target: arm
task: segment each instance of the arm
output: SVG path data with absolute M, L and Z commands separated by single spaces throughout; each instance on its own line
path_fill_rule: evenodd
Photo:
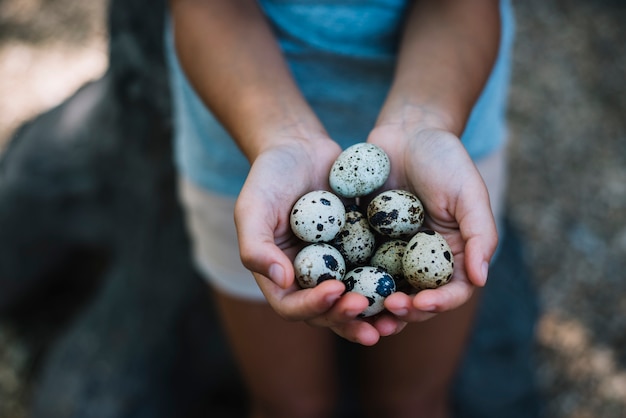
M 252 165 L 250 172 L 236 203 L 235 214 L 241 257 L 244 265 L 253 272 L 256 280 L 271 306 L 285 319 L 305 321 L 313 325 L 329 327 L 343 337 L 369 345 L 375 343 L 381 334 L 395 332 L 395 323 L 381 330 L 355 317 L 369 304 L 363 296 L 353 294 L 342 297 L 345 287 L 340 281 L 327 281 L 313 289 L 297 291 L 292 263 L 299 246 L 290 230 L 288 217 L 293 204 L 302 194 L 315 189 L 327 189 L 329 167 L 342 150 L 329 137 L 297 88 L 269 26 L 254 0 L 203 1 L 199 0 L 171 0 L 171 8 L 174 21 L 177 53 L 188 78 L 201 98 L 235 140 Z
M 452 282 L 440 289 L 420 292 L 412 299 L 401 294 L 391 295 L 386 304 L 389 310 L 406 320 L 415 320 L 430 316 L 423 312 L 440 312 L 458 307 L 469 299 L 475 286 L 482 286 L 486 281 L 487 267 L 497 243 L 497 235 L 486 188 L 471 159 L 458 139 L 493 66 L 499 45 L 499 9 L 497 0 L 456 1 L 452 0 L 422 0 L 415 3 L 407 22 L 394 82 L 374 129 L 368 140 L 379 145 L 389 153 L 392 163 L 392 171 L 387 187 L 411 188 L 420 196 L 429 214 L 428 226 L 444 234 L 455 254 L 455 271 Z
M 203 101 L 228 131 L 251 162 L 265 149 L 289 135 L 277 136 L 277 132 L 294 132 L 296 136 L 308 140 L 326 137 L 324 129 L 298 90 L 271 30 L 256 2 L 248 0 L 209 1 L 197 0 L 171 0 L 171 8 L 174 21 L 176 49 L 182 66 L 188 78 Z
M 460 2 L 453 0 L 422 0 L 416 2 L 409 15 L 400 49 L 398 63 L 392 88 L 379 117 L 378 124 L 399 123 L 429 124 L 460 136 L 470 112 L 490 73 L 498 51 L 500 29 L 499 2 L 495 0 L 473 0 Z

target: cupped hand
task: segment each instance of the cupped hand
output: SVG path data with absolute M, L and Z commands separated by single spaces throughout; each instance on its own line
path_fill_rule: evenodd
M 381 336 L 392 334 L 402 328 L 403 322 L 391 316 L 365 321 L 357 316 L 369 305 L 366 297 L 353 293 L 344 294 L 345 287 L 341 281 L 328 280 L 311 289 L 300 289 L 294 281 L 293 259 L 302 246 L 290 230 L 289 217 L 292 206 L 299 197 L 312 190 L 328 189 L 328 174 L 332 164 L 341 151 L 340 147 L 331 139 L 317 139 L 313 141 L 294 139 L 267 148 L 255 159 L 235 206 L 235 219 L 242 262 L 254 275 L 258 285 L 269 303 L 278 314 L 287 320 L 304 321 L 314 326 L 327 327 L 346 339 L 366 345 L 375 344 Z
M 422 202 L 427 214 L 424 226 L 442 234 L 449 244 L 454 255 L 454 272 L 450 282 L 439 288 L 420 291 L 415 295 L 409 295 L 399 292 L 390 295 L 385 302 L 387 310 L 403 320 L 409 322 L 425 320 L 437 313 L 452 310 L 467 302 L 477 287 L 482 287 L 486 282 L 489 263 L 497 245 L 498 240 L 495 223 L 490 205 L 488 192 L 480 174 L 458 137 L 441 129 L 428 128 L 407 130 L 405 126 L 389 124 L 376 128 L 367 140 L 385 149 L 392 163 L 390 176 L 384 187 L 388 189 L 396 188 L 408 190 L 416 194 Z

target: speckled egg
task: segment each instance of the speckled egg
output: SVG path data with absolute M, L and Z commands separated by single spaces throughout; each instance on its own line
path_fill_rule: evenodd
M 322 243 L 315 243 L 307 246 L 298 252 L 293 262 L 296 279 L 302 288 L 311 288 L 316 286 L 323 281 L 332 279 L 341 280 L 346 272 L 346 267 L 344 259 L 337 249 L 328 244 Z
M 370 225 L 378 232 L 383 235 L 393 238 L 410 237 L 418 231 L 424 220 L 424 209 L 420 200 L 413 194 L 407 191 L 401 190 L 388 190 L 377 195 L 369 204 L 367 210 L 367 214 Z
M 378 247 L 372 256 L 370 263 L 373 266 L 384 268 L 395 279 L 397 291 L 400 291 L 408 293 L 412 291 L 413 287 L 405 280 L 402 262 L 407 243 L 405 240 L 394 239 L 383 243 Z
M 366 264 L 374 251 L 375 245 L 375 236 L 369 225 L 367 219 L 355 205 L 351 205 L 346 208 L 346 214 L 344 226 L 331 243 L 334 246 L 338 249 L 343 256 L 348 266 L 361 266 Z
M 346 287 L 346 292 L 356 292 L 366 297 L 369 302 L 369 306 L 359 315 L 362 317 L 367 317 L 375 315 L 384 310 L 384 300 L 396 290 L 395 282 L 392 276 L 382 268 L 369 266 L 355 268 L 347 273 L 342 280 Z
M 448 244 L 443 236 L 436 232 L 431 230 L 424 230 L 417 233 L 408 243 L 403 258 L 403 267 L 406 279 L 411 285 L 417 289 L 430 289 L 439 287 L 449 282 L 452 277 L 454 265 L 453 254 Z
M 339 195 L 348 198 L 363 196 L 369 194 L 383 185 L 390 173 L 390 161 L 386 153 L 379 147 L 375 145 L 367 143 L 358 143 L 344 150 L 338 157 L 331 168 L 329 176 L 329 183 L 332 190 Z
M 397 280 L 404 277 L 402 261 L 407 243 L 405 240 L 391 240 L 383 243 L 377 248 L 372 257 L 370 264 L 376 267 L 381 267 L 391 274 L 393 278 Z
M 293 233 L 299 238 L 304 241 L 312 243 L 317 242 L 327 242 L 332 240 L 336 236 L 343 226 L 345 221 L 345 208 L 343 202 L 335 195 L 329 191 L 321 190 L 310 192 L 301 197 L 294 205 L 291 211 L 290 218 L 290 223 Z

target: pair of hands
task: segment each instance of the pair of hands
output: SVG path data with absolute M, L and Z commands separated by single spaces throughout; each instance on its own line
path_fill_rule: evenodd
M 373 130 L 368 140 L 386 151 L 391 161 L 391 173 L 383 189 L 401 188 L 417 193 L 428 214 L 424 225 L 441 233 L 449 243 L 455 258 L 455 270 L 451 282 L 437 289 L 425 290 L 413 295 L 397 292 L 385 299 L 386 312 L 365 320 L 357 316 L 368 306 L 367 298 L 355 293 L 344 293 L 344 284 L 337 280 L 325 281 L 313 289 L 300 289 L 295 281 L 292 261 L 301 245 L 290 230 L 289 216 L 293 203 L 302 195 L 312 190 L 328 189 L 328 174 L 332 164 L 341 151 L 340 147 L 327 137 L 311 141 L 293 138 L 265 150 L 256 158 L 236 204 L 235 215 L 242 262 L 253 274 L 268 302 L 279 315 L 288 320 L 304 321 L 314 326 L 329 327 L 337 334 L 351 341 L 373 346 L 381 337 L 399 333 L 407 323 L 426 320 L 439 313 L 458 308 L 470 298 L 476 286 L 483 286 L 487 277 L 488 264 L 497 244 L 497 233 L 484 182 L 459 139 L 451 133 L 438 129 L 428 129 L 406 132 L 400 126 L 386 125 Z

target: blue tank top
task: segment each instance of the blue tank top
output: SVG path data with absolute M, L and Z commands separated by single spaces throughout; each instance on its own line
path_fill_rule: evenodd
M 298 86 L 332 138 L 344 148 L 367 139 L 385 99 L 392 80 L 398 44 L 409 2 L 405 0 L 338 0 L 334 1 L 312 0 L 260 0 L 259 2 L 272 26 Z M 169 69 L 174 115 L 175 160 L 181 173 L 195 183 L 213 192 L 229 195 L 237 195 L 245 180 L 249 169 L 249 163 L 225 130 L 206 108 L 185 77 L 175 54 L 172 27 L 168 25 L 166 31 L 166 56 Z M 499 54 L 489 79 L 471 114 L 461 139 L 472 158 L 477 159 L 497 149 L 506 138 L 506 109 L 514 28 L 514 21 L 510 0 L 501 0 L 502 33 Z

